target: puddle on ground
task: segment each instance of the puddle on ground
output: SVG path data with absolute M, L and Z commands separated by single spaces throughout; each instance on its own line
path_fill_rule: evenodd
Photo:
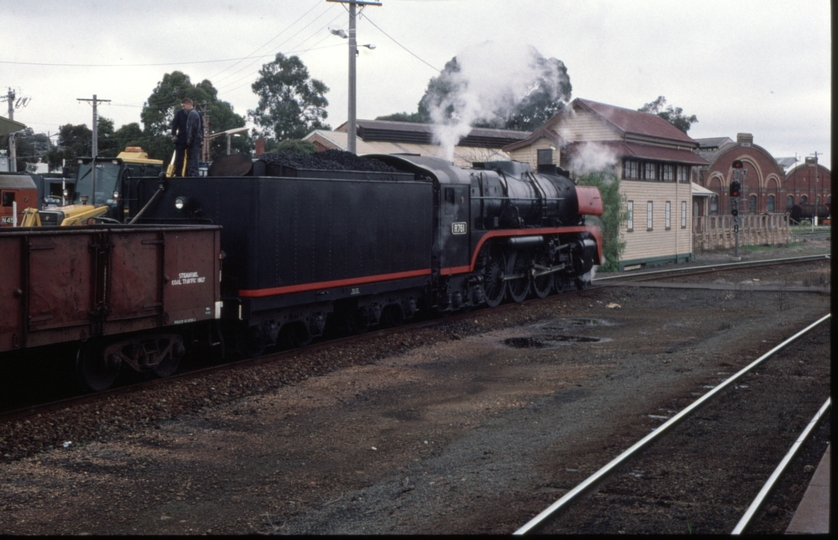
M 567 318 L 559 319 L 529 327 L 530 335 L 519 335 L 503 339 L 502 343 L 508 347 L 523 349 L 548 349 L 578 343 L 596 343 L 612 341 L 608 338 L 574 335 L 573 330 L 585 327 L 599 327 L 612 326 L 616 324 L 605 319 L 591 318 Z
M 544 349 L 557 347 L 564 343 L 594 343 L 611 341 L 607 338 L 566 335 L 546 335 L 544 336 L 536 336 L 514 337 L 505 339 L 503 343 L 508 346 L 514 348 L 533 348 Z

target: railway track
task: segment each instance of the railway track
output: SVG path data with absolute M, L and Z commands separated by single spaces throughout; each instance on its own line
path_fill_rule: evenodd
M 762 505 L 771 485 L 754 488 L 759 494 L 750 505 L 741 503 L 729 490 L 733 481 L 753 486 L 764 468 L 734 459 L 734 452 L 744 452 L 749 459 L 759 461 L 763 456 L 749 453 L 747 443 L 738 446 L 713 433 L 713 427 L 732 415 L 750 419 L 784 414 L 783 401 L 810 398 L 795 379 L 813 378 L 794 364 L 804 363 L 788 350 L 817 330 L 828 339 L 828 328 L 823 328 L 832 315 L 826 315 L 768 351 L 739 371 L 711 389 L 616 457 L 517 530 L 516 535 L 535 533 L 628 533 L 635 532 L 728 533 L 734 530 L 730 517 L 730 512 L 740 512 L 742 518 L 733 522 L 737 533 L 742 532 Z M 757 386 L 758 390 L 777 393 L 776 410 L 754 416 L 747 406 Z M 726 466 L 733 468 L 740 466 L 747 470 L 732 472 L 700 469 L 704 453 L 710 454 L 726 452 L 729 458 Z M 761 425 L 739 423 L 732 436 L 746 440 L 768 435 Z M 677 482 L 690 488 L 698 488 L 705 494 L 699 495 L 681 490 L 673 498 L 671 485 Z M 807 420 L 788 417 L 780 422 L 780 428 L 792 432 L 787 426 Z M 682 528 L 673 530 L 662 525 L 649 529 L 650 524 L 662 520 L 677 524 Z M 688 461 L 691 453 L 695 455 L 692 465 L 668 461 L 675 456 Z M 809 359 L 808 364 L 825 363 L 827 375 L 829 358 Z M 682 481 L 681 475 L 691 475 L 699 478 L 692 483 Z M 661 514 L 653 519 L 636 519 L 638 515 Z M 580 512 L 578 503 L 587 495 L 591 495 Z M 816 417 L 822 417 L 825 409 L 821 407 Z M 632 523 L 641 529 L 631 530 Z M 650 415 L 663 420 L 664 416 Z
M 300 348 L 267 353 L 257 358 L 249 358 L 223 362 L 214 361 L 208 366 L 188 368 L 164 379 L 143 379 L 135 374 L 129 374 L 126 380 L 111 389 L 93 394 L 75 394 L 68 388 L 59 389 L 60 399 L 55 399 L 52 394 L 44 396 L 37 381 L 33 382 L 33 387 L 20 389 L 20 402 L 0 404 L 0 422 L 14 421 L 60 409 L 107 399 L 111 397 L 138 392 L 174 381 L 196 379 L 212 373 L 238 369 L 258 363 L 266 364 L 280 362 L 300 353 Z M 830 256 L 816 255 L 765 260 L 705 265 L 686 268 L 679 267 L 598 278 L 593 279 L 591 288 L 618 286 L 671 287 L 686 288 L 755 290 L 753 287 L 713 284 L 671 284 L 658 281 L 665 278 L 686 277 L 711 273 L 778 265 L 807 263 L 828 260 Z M 315 353 L 325 348 L 342 347 L 368 339 L 386 336 L 396 332 L 412 331 L 445 322 L 455 322 L 459 319 L 471 317 L 480 312 L 502 313 L 506 310 L 515 309 L 519 304 L 508 302 L 490 310 L 484 309 L 413 322 L 403 325 L 311 344 L 304 350 Z M 786 287 L 774 288 L 762 286 L 760 290 L 780 290 L 788 292 L 828 292 L 828 287 Z M 55 385 L 46 387 L 49 393 L 55 390 Z M 527 303 L 541 301 L 538 299 L 529 299 Z M 578 294 L 577 290 L 564 294 Z

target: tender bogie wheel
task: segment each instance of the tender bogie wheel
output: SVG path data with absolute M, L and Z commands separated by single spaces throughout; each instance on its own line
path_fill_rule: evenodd
M 552 292 L 554 285 L 554 274 L 552 273 L 532 278 L 532 288 L 535 295 L 539 298 L 545 298 Z M 546 255 L 541 255 L 536 261 L 540 266 L 549 267 L 550 265 L 549 257 Z
M 511 299 L 518 303 L 522 302 L 527 299 L 530 291 L 530 277 L 529 268 L 530 270 L 529 257 L 523 252 L 514 253 L 509 257 L 508 268 L 509 274 L 516 275 L 522 275 L 522 277 L 508 281 L 508 288 Z
M 78 381 L 85 390 L 96 392 L 106 390 L 115 382 L 119 375 L 122 362 L 117 357 L 104 358 L 103 353 L 104 348 L 96 340 L 90 340 L 81 345 L 77 351 L 76 364 L 76 373 Z
M 490 248 L 485 257 L 485 262 L 483 270 L 484 281 L 483 286 L 485 301 L 489 307 L 496 307 L 502 303 L 506 294 L 507 284 L 504 280 L 505 258 L 502 252 L 496 249 Z
M 292 348 L 298 348 L 308 346 L 311 342 L 312 338 L 308 328 L 303 322 L 294 322 L 282 327 L 280 334 L 282 338 L 282 343 Z
M 384 328 L 390 328 L 398 326 L 402 324 L 404 320 L 403 314 L 401 306 L 396 304 L 392 304 L 385 307 L 381 314 L 380 325 Z
M 238 327 L 236 334 L 236 344 L 238 352 L 244 356 L 250 358 L 256 358 L 263 354 L 265 347 L 260 330 L 256 327 L 247 327 L 242 325 Z

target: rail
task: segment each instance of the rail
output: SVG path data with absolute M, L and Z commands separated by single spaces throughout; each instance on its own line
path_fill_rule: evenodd
M 581 496 L 591 490 L 617 470 L 625 462 L 676 425 L 719 393 L 766 360 L 802 337 L 829 319 L 832 314 L 827 314 L 773 348 L 769 351 L 711 390 L 615 458 L 516 531 L 514 535 L 523 535 L 537 530 L 545 525 L 554 515 L 568 507 Z

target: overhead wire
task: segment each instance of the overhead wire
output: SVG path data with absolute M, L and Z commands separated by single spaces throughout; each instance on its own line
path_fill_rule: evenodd
M 367 14 L 363 17 L 368 21 L 377 29 L 397 45 L 413 56 L 420 61 L 432 69 L 437 72 L 441 71 L 441 70 L 427 62 L 416 54 L 400 43 L 377 25 L 373 22 Z
M 304 30 L 313 24 L 322 17 L 335 6 L 329 5 L 326 10 L 322 12 L 303 27 L 280 43 L 274 50 L 278 51 L 280 47 L 292 39 Z M 234 75 L 241 72 L 254 64 L 258 60 L 254 60 L 235 71 L 220 79 L 216 79 L 215 83 L 216 85 L 220 82 L 225 80 Z M 242 79 L 238 79 L 236 82 L 240 81 Z M 249 74 L 244 77 L 250 76 Z
M 290 28 L 296 24 L 312 11 L 319 5 L 319 2 L 315 0 L 311 8 L 302 15 L 299 18 L 289 25 L 278 34 L 256 49 L 249 54 L 245 59 L 249 57 L 253 57 L 258 51 L 266 47 Z M 235 66 L 239 62 L 236 62 L 230 66 L 215 74 L 211 77 L 214 78 Z M 264 57 L 266 55 L 260 55 L 260 57 Z

